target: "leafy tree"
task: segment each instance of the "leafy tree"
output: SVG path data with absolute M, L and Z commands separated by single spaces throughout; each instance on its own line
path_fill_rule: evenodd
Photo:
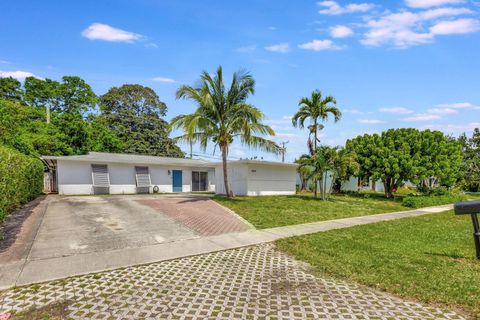
M 166 113 L 167 107 L 159 98 L 157 94 L 150 88 L 135 84 L 127 84 L 120 87 L 113 87 L 105 94 L 100 97 L 100 110 L 99 121 L 105 124 L 110 131 L 109 135 L 114 135 L 119 138 L 123 147 L 123 152 L 163 156 L 183 157 L 183 153 L 169 136 L 169 130 L 168 123 L 162 118 Z M 115 149 L 118 147 L 117 140 Z
M 459 141 L 462 146 L 464 159 L 462 168 L 463 172 L 464 187 L 468 190 L 474 192 L 478 192 L 480 189 L 480 130 L 476 127 L 471 137 L 469 139 L 464 133 L 459 139 Z
M 21 102 L 23 98 L 23 90 L 22 90 L 20 81 L 11 77 L 7 77 L 9 78 L 0 78 L 0 99 L 16 101 L 17 102 Z
M 357 175 L 360 169 L 360 165 L 358 163 L 354 154 L 344 148 L 337 147 L 335 153 L 331 162 L 332 182 L 328 194 L 332 193 L 333 188 L 337 185 L 339 185 L 339 190 L 343 181 L 347 181 L 351 176 Z
M 294 160 L 296 161 L 294 162 L 298 164 L 297 170 L 297 174 L 298 172 L 301 182 L 300 191 L 306 191 L 307 187 L 307 184 L 311 176 L 312 172 L 312 168 L 310 164 L 310 155 L 302 155 L 299 159 Z
M 51 111 L 57 112 L 60 111 L 60 100 L 59 93 L 60 83 L 49 79 L 40 79 L 33 77 L 27 77 L 24 82 L 25 94 L 25 100 L 28 105 L 41 108 L 45 108 L 46 112 L 46 122 L 50 124 L 51 118 Z
M 181 86 L 177 91 L 177 99 L 188 99 L 197 102 L 197 108 L 194 113 L 176 116 L 171 122 L 172 128 L 179 128 L 183 129 L 184 134 L 177 139 L 181 141 L 201 143 L 201 148 L 206 149 L 208 142 L 212 141 L 216 146 L 218 145 L 222 154 L 223 175 L 225 189 L 227 196 L 231 196 L 230 189 L 228 183 L 227 158 L 230 144 L 237 138 L 245 145 L 271 152 L 279 153 L 280 149 L 274 142 L 263 137 L 265 135 L 274 136 L 274 130 L 261 122 L 265 115 L 259 109 L 245 102 L 249 95 L 254 93 L 255 80 L 249 73 L 242 71 L 235 72 L 229 87 L 225 87 L 222 69 L 221 65 L 213 76 L 206 71 L 202 72 L 199 85 L 194 87 L 186 85 Z
M 84 80 L 77 76 L 63 76 L 61 84 L 58 91 L 60 100 L 60 103 L 58 112 L 73 113 L 83 113 L 95 107 L 97 101 L 97 97 L 91 88 Z
M 391 129 L 384 132 L 380 135 L 376 134 L 360 136 L 346 142 L 347 149 L 355 154 L 360 166 L 360 173 L 375 180 L 381 179 L 384 185 L 385 196 L 389 198 L 393 196 L 393 192 L 399 184 L 408 181 L 417 183 L 430 179 L 429 187 L 440 185 L 452 186 L 458 179 L 461 162 L 461 151 L 457 142 L 437 131 L 421 131 L 411 129 Z
M 106 123 L 104 118 L 99 116 L 90 116 L 88 124 L 88 141 L 87 143 L 89 151 L 121 153 L 125 148 L 124 142 L 108 127 Z
M 83 114 L 87 111 L 95 107 L 97 98 L 95 94 L 91 88 L 84 80 L 77 76 L 64 76 L 61 83 L 50 79 L 39 79 L 32 77 L 27 77 L 25 81 L 25 99 L 28 104 L 37 107 L 42 107 L 46 109 L 47 117 L 47 122 L 49 122 L 49 112 Z
M 320 122 L 326 122 L 331 114 L 334 118 L 335 123 L 340 120 L 342 115 L 339 109 L 336 105 L 336 100 L 331 96 L 322 97 L 321 91 L 317 90 L 312 92 L 310 97 L 301 97 L 299 104 L 299 110 L 294 115 L 292 119 L 292 123 L 294 127 L 298 127 L 302 129 L 305 127 L 305 123 L 309 118 L 310 122 L 308 128 L 310 132 L 308 143 L 311 155 L 315 154 L 317 147 L 317 145 L 320 141 L 317 136 L 318 132 L 325 127 Z M 314 192 L 316 197 L 317 191 L 317 185 L 318 181 L 315 180 L 315 188 Z
M 69 145 L 73 152 L 73 154 L 83 154 L 89 151 L 88 148 L 88 123 L 85 121 L 80 113 L 73 112 L 73 113 L 66 112 L 59 115 L 54 118 L 53 123 L 60 132 L 65 136 L 63 140 L 67 145 Z
M 0 100 L 0 144 L 13 147 L 23 153 L 39 156 L 40 155 L 66 155 L 74 153 L 72 148 L 65 142 L 67 138 L 65 134 L 61 133 L 56 126 L 47 125 L 44 121 L 44 116 L 42 111 L 36 108 L 23 105 L 12 101 Z

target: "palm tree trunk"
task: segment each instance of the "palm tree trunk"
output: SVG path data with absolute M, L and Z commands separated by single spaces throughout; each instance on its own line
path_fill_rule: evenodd
M 228 146 L 224 145 L 221 146 L 222 158 L 223 174 L 225 191 L 227 196 L 227 197 L 231 197 L 231 195 L 228 183 L 228 179 L 227 160 L 227 155 L 228 149 L 227 151 Z
M 317 142 L 317 119 L 314 119 L 314 152 L 314 156 L 316 156 Z M 315 198 L 317 198 L 317 190 L 318 186 L 317 186 L 319 182 L 316 178 L 315 180 L 314 195 Z

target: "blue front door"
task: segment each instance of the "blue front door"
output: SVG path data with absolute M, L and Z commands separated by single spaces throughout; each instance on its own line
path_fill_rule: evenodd
M 182 171 L 180 170 L 174 170 L 172 171 L 173 187 L 173 192 L 182 192 Z

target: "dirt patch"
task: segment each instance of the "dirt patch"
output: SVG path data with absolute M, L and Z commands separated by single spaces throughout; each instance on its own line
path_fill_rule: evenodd
M 46 196 L 40 196 L 32 201 L 31 201 L 9 215 L 4 222 L 0 227 L 0 253 L 5 251 L 16 241 L 17 235 L 20 231 L 24 222 L 28 219 L 35 210 L 42 200 L 44 200 Z
M 59 320 L 68 319 L 68 307 L 70 303 L 69 301 L 63 301 L 65 302 L 56 303 L 48 305 L 44 307 L 38 309 L 34 308 L 17 314 L 13 314 L 12 320 L 37 320 L 35 319 L 42 320 Z
M 37 229 L 40 223 L 46 206 L 48 202 L 47 196 L 40 196 L 26 204 L 8 216 L 0 227 L 0 262 L 4 262 L 8 261 L 21 259 L 27 248 L 28 242 L 33 240 Z

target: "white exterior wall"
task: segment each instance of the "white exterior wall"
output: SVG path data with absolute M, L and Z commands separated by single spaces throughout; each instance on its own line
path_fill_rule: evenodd
M 248 168 L 246 164 L 241 164 L 233 162 L 227 164 L 227 171 L 230 188 L 234 195 L 243 196 L 247 195 L 248 191 L 247 190 Z M 226 194 L 225 187 L 224 188 L 223 165 L 218 165 L 215 170 L 216 184 L 216 194 Z
M 296 193 L 296 167 L 279 165 L 264 164 L 240 163 L 230 162 L 228 165 L 228 178 L 230 187 L 234 195 L 241 196 L 276 195 L 291 195 Z M 218 165 L 215 172 L 216 180 L 216 194 L 225 194 L 223 178 L 223 169 L 222 165 Z
M 77 161 L 65 161 L 57 160 L 58 187 L 58 192 L 63 195 L 86 194 L 93 194 L 91 162 Z M 173 192 L 173 181 L 172 170 L 182 170 L 182 192 L 191 192 L 191 183 L 192 171 L 197 171 L 208 172 L 208 191 L 215 191 L 215 172 L 213 168 L 203 168 L 177 167 L 154 165 L 148 165 L 151 179 L 152 186 L 150 192 L 153 192 L 153 186 L 157 185 L 161 193 Z M 107 164 L 109 173 L 110 185 L 110 194 L 132 194 L 136 193 L 135 164 L 129 164 L 107 163 L 95 162 L 95 164 Z M 141 163 L 137 166 L 144 166 Z M 167 173 L 170 169 L 170 174 Z
M 248 164 L 248 187 L 247 195 L 251 196 L 266 195 L 292 195 L 296 193 L 296 167 L 292 166 L 277 166 L 257 164 Z
M 86 162 L 57 161 L 57 173 L 58 189 L 58 193 L 67 195 L 70 194 L 93 194 L 92 179 L 92 173 L 91 164 Z

